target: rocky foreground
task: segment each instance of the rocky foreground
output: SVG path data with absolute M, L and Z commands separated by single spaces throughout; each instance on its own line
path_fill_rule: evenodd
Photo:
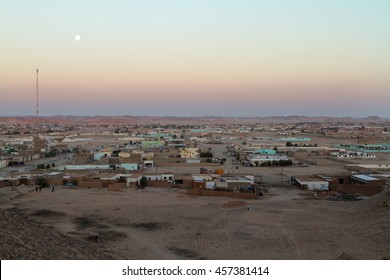
M 375 260 L 390 259 L 390 189 L 386 190 L 364 201 L 348 202 L 319 199 L 315 200 L 301 195 L 299 190 L 288 187 L 271 187 L 268 194 L 259 200 L 235 200 L 188 196 L 183 193 L 167 189 L 152 188 L 140 191 L 129 189 L 122 192 L 112 192 L 102 189 L 74 189 L 60 188 L 54 193 L 49 191 L 33 192 L 24 186 L 16 188 L 0 188 L 0 259 L 41 259 L 45 260 L 66 259 L 76 260 L 119 259 L 297 259 L 360 259 Z
M 32 260 L 37 259 L 43 260 L 47 259 L 51 260 L 60 259 L 70 259 L 74 260 L 81 259 L 116 259 L 121 258 L 109 251 L 102 243 L 79 239 L 64 235 L 54 229 L 40 224 L 30 220 L 19 210 L 12 208 L 0 211 L 0 259 L 19 259 L 28 259 Z

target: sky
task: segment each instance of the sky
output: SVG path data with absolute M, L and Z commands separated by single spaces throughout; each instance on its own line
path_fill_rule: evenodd
M 390 118 L 390 1 L 386 0 L 317 0 L 133 0 L 33 0 L 1 0 L 0 19 L 0 116 L 36 115 L 36 69 L 39 68 L 39 115 L 118 115 L 185 116 L 282 116 L 293 115 L 350 117 L 380 116 Z M 74 39 L 77 34 L 81 40 Z

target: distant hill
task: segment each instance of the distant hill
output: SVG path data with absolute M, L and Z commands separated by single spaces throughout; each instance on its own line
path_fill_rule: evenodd
M 85 124 L 96 125 L 105 124 L 109 125 L 120 124 L 137 124 L 141 125 L 152 124 L 176 124 L 180 125 L 191 124 L 242 124 L 265 123 L 288 123 L 311 122 L 315 123 L 319 122 L 324 123 L 335 123 L 339 122 L 343 123 L 360 122 L 373 122 L 385 122 L 390 121 L 390 118 L 383 118 L 376 116 L 371 116 L 363 118 L 342 117 L 312 116 L 280 116 L 258 117 L 226 117 L 210 116 L 200 117 L 154 116 L 136 116 L 126 115 L 124 116 L 47 116 L 39 117 L 39 123 L 69 125 L 73 124 Z M 20 124 L 22 125 L 29 124 L 33 125 L 37 123 L 36 117 L 32 116 L 0 116 L 0 124 Z

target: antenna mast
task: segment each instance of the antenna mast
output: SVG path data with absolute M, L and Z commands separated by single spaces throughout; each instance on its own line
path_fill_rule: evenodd
M 37 122 L 37 126 L 39 126 L 39 106 L 38 91 L 38 75 L 39 71 L 37 67 L 36 72 L 36 112 Z

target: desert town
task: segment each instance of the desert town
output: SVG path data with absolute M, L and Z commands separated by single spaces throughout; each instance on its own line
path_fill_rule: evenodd
M 390 259 L 390 122 L 373 118 L 369 120 L 272 122 L 229 122 L 221 120 L 187 122 L 187 120 L 128 124 L 124 121 L 74 122 L 59 122 L 42 120 L 38 123 L 4 121 L 0 126 L 0 200 L 2 219 L 11 228 L 3 227 L 0 231 L 4 250 L 1 257 L 8 259 L 283 259 Z M 53 248 L 42 251 L 40 243 L 28 242 L 32 238 L 45 241 L 56 240 Z

